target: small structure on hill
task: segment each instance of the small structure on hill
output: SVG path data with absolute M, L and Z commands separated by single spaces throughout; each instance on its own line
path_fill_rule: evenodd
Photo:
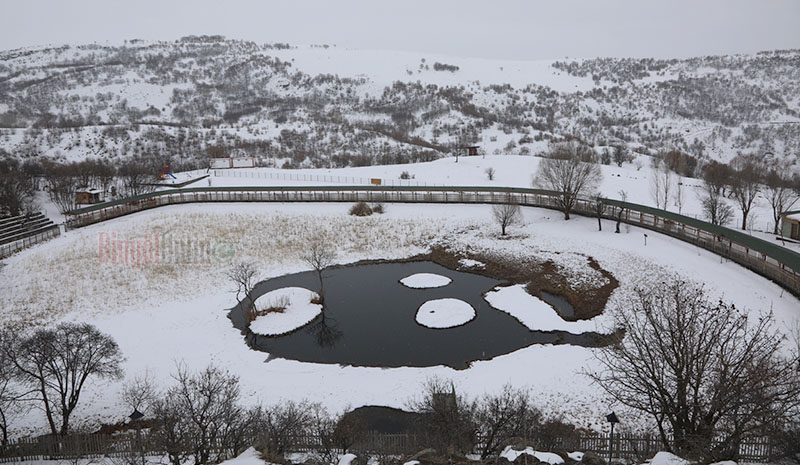
M 454 152 L 456 163 L 460 156 L 476 156 L 481 155 L 480 146 L 474 145 L 468 146 L 457 146 Z
M 251 168 L 255 167 L 255 157 L 240 156 L 236 157 L 222 158 L 210 158 L 210 169 L 222 169 L 245 168 Z
M 82 188 L 78 188 L 75 193 L 75 198 L 76 204 L 82 205 L 89 204 L 93 204 L 102 202 L 101 195 L 103 191 L 99 189 L 93 188 L 84 187 Z
M 800 240 L 800 209 L 795 211 L 789 211 L 781 213 L 781 235 L 787 238 Z

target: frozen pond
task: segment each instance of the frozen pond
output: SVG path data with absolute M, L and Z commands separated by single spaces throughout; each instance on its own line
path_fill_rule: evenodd
M 503 282 L 476 274 L 451 270 L 431 262 L 389 262 L 335 267 L 324 271 L 324 309 L 321 315 L 305 326 L 288 334 L 273 337 L 257 335 L 247 329 L 242 306 L 233 307 L 229 315 L 235 327 L 243 331 L 247 344 L 253 349 L 269 353 L 270 356 L 312 362 L 374 367 L 425 366 L 446 365 L 458 369 L 466 368 L 472 361 L 489 359 L 534 344 L 573 344 L 587 346 L 597 345 L 598 337 L 594 332 L 575 335 L 560 331 L 552 332 L 531 331 L 511 316 L 490 306 L 481 295 Z M 463 300 L 475 309 L 475 318 L 463 325 L 443 329 L 423 327 L 414 320 L 418 310 L 427 301 L 449 298 Z M 300 287 L 319 292 L 318 274 L 310 271 L 269 279 L 258 284 L 253 294 L 256 298 L 268 292 L 285 287 Z M 443 287 L 415 289 L 404 286 L 399 280 L 416 273 L 431 273 L 451 278 L 451 282 Z

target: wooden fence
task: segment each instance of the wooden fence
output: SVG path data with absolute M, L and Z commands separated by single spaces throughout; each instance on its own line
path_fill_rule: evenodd
M 337 202 L 440 203 L 485 204 L 515 203 L 525 206 L 558 209 L 557 193 L 534 189 L 473 187 L 423 187 L 353 186 L 345 187 L 305 186 L 301 187 L 238 187 L 171 189 L 92 206 L 70 212 L 66 224 L 67 228 L 76 228 L 148 209 L 177 204 L 215 202 Z M 800 254 L 779 246 L 724 227 L 714 225 L 692 218 L 636 204 L 604 199 L 606 206 L 602 217 L 613 220 L 620 218 L 622 222 L 646 228 L 677 238 L 718 254 L 774 281 L 796 295 L 800 297 Z M 595 216 L 594 201 L 582 199 L 577 201 L 573 212 L 585 216 Z
M 61 437 L 48 436 L 13 441 L 8 445 L 0 448 L 0 463 L 16 463 L 34 460 L 68 460 L 78 458 L 116 458 L 135 457 L 143 452 L 146 455 L 164 455 L 144 431 L 139 441 L 134 433 L 111 435 L 90 434 Z M 430 446 L 426 436 L 417 434 L 389 434 L 372 432 L 366 434 L 349 450 L 359 455 L 382 455 L 409 456 Z M 630 461 L 643 461 L 652 457 L 655 453 L 664 449 L 660 440 L 654 436 L 614 435 L 612 458 Z M 559 449 L 569 451 L 593 452 L 604 458 L 609 458 L 610 437 L 606 435 L 580 435 L 556 440 Z M 749 438 L 740 443 L 738 460 L 742 462 L 768 462 L 776 459 L 776 449 L 768 438 Z M 321 441 L 315 436 L 302 436 L 294 440 L 290 452 L 316 452 L 322 449 Z M 223 450 L 220 444 L 210 448 L 215 451 Z M 481 445 L 480 440 L 473 452 L 478 453 Z M 534 438 L 530 443 L 536 443 Z

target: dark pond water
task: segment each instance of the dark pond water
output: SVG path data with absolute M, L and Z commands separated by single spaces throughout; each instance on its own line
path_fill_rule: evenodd
M 242 306 L 233 307 L 229 315 L 235 326 L 243 332 L 247 344 L 253 349 L 269 353 L 271 357 L 278 357 L 303 361 L 361 366 L 386 367 L 447 365 L 457 369 L 467 368 L 471 361 L 489 359 L 537 343 L 572 344 L 586 346 L 598 345 L 598 334 L 573 335 L 565 332 L 547 332 L 531 331 L 509 315 L 490 306 L 483 298 L 482 294 L 503 282 L 475 274 L 451 270 L 431 262 L 411 262 L 352 265 L 324 270 L 325 307 L 323 313 L 308 325 L 290 334 L 274 337 L 255 335 L 247 329 Z M 476 318 L 462 326 L 446 329 L 430 329 L 416 323 L 415 316 L 419 306 L 430 299 L 456 298 L 466 301 L 476 310 Z M 266 280 L 257 285 L 254 292 L 256 298 L 275 289 L 292 286 L 302 287 L 319 292 L 319 282 L 316 272 L 304 272 Z M 453 279 L 449 285 L 432 289 L 411 289 L 400 284 L 398 280 L 415 273 L 436 273 Z
M 562 318 L 570 318 L 575 316 L 575 310 L 569 302 L 564 296 L 541 291 L 541 298 L 557 311 Z

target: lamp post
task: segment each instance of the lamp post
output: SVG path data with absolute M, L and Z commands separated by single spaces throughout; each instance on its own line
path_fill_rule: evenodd
M 612 457 L 613 451 L 613 437 L 614 427 L 615 423 L 619 423 L 619 420 L 613 411 L 608 415 L 606 417 L 607 421 L 611 424 L 611 429 L 609 449 L 609 465 L 611 464 Z
M 133 413 L 128 416 L 136 425 L 137 437 L 137 441 L 139 446 L 142 463 L 142 465 L 145 465 L 145 460 L 144 449 L 142 441 L 141 432 L 141 420 L 145 415 L 137 410 L 139 409 L 134 409 Z

